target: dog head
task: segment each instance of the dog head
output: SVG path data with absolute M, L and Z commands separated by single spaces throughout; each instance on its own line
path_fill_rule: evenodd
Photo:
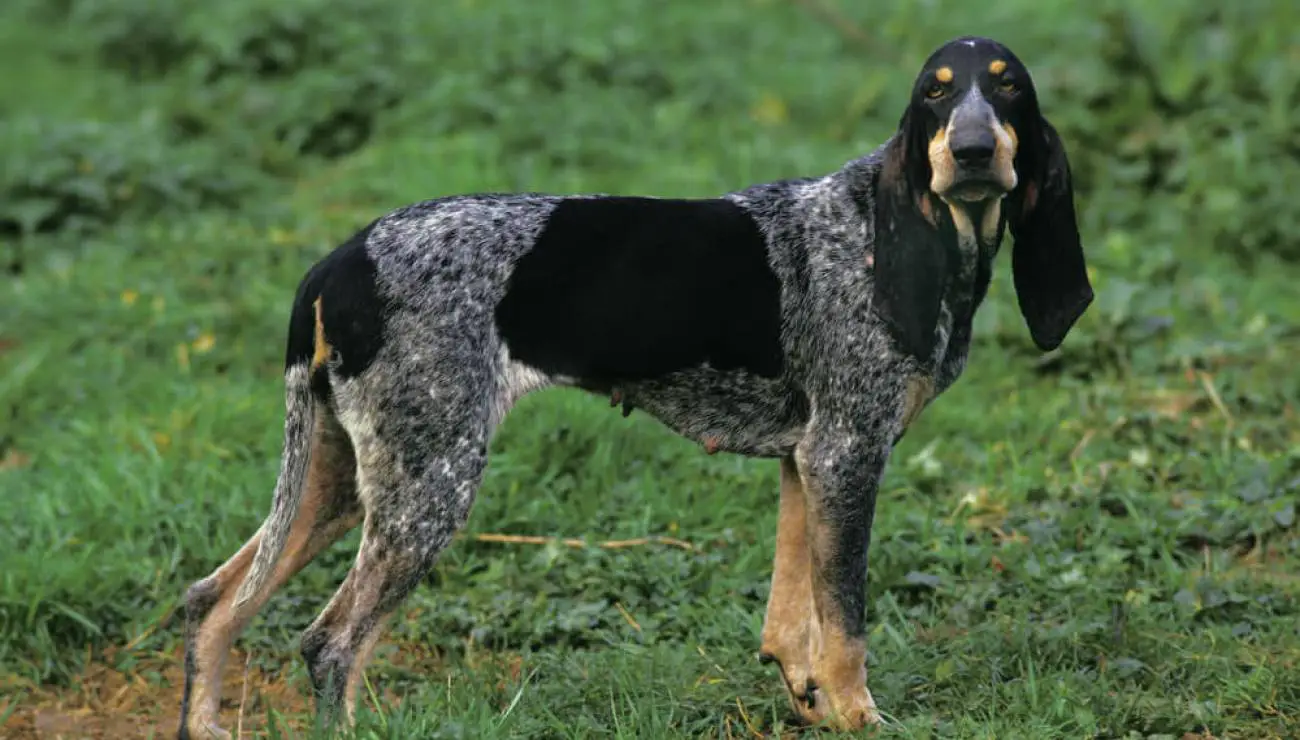
M 1057 348 L 1093 299 L 1077 227 L 1069 163 L 1060 137 L 1039 110 L 1036 91 L 1026 67 L 1007 47 L 990 39 L 963 36 L 940 47 L 926 60 L 913 85 L 911 98 L 885 156 L 877 187 L 876 304 L 902 346 L 919 359 L 927 360 L 933 352 L 941 299 L 960 261 L 962 241 L 991 258 L 1006 226 L 1013 235 L 1013 275 L 1019 306 L 1034 343 L 1045 352 Z M 987 267 L 982 267 L 985 284 L 976 286 L 979 301 L 987 284 Z

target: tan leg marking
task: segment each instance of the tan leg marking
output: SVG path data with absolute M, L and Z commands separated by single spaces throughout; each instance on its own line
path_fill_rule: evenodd
M 381 603 L 386 581 L 395 573 L 404 572 L 394 565 L 402 558 L 379 545 L 370 533 L 367 523 L 356 561 L 330 601 L 303 634 L 324 633 L 328 639 L 321 647 L 324 667 L 328 669 L 332 655 L 349 655 L 351 660 L 341 694 L 343 714 L 340 723 L 350 727 L 354 725 L 358 691 L 363 684 L 364 672 L 387 623 L 391 610 L 385 610 Z M 355 650 L 349 649 L 349 645 L 356 645 Z
M 807 475 L 807 463 L 797 449 L 796 456 L 805 501 L 806 541 L 809 558 L 809 584 L 813 593 L 813 612 L 809 621 L 809 653 L 813 667 L 813 680 L 816 686 L 813 696 L 813 705 L 800 710 L 802 717 L 812 723 L 824 723 L 837 730 L 855 730 L 881 721 L 875 702 L 867 688 L 867 637 L 850 637 L 845 630 L 840 609 L 826 564 L 835 557 L 836 540 L 835 530 L 826 513 L 818 510 L 823 498 L 816 476 Z
M 807 684 L 811 677 L 810 634 L 812 615 L 811 567 L 807 547 L 806 505 L 803 486 L 793 457 L 784 457 L 780 465 L 780 497 L 776 546 L 770 594 L 763 628 L 760 655 L 777 663 L 782 675 L 793 708 L 803 716 L 808 712 Z
M 371 605 L 376 601 L 378 589 L 373 585 L 366 586 L 366 578 L 356 575 L 358 569 L 353 567 L 329 602 L 309 629 L 323 628 L 331 630 L 340 623 L 347 625 L 342 634 L 349 641 L 358 627 L 353 618 L 353 609 Z M 364 683 L 364 672 L 383 632 L 387 618 L 385 614 L 364 637 L 357 649 L 347 674 L 343 696 L 343 724 L 350 728 L 355 724 L 357 700 L 360 689 Z
M 260 532 L 251 538 L 206 580 L 215 583 L 216 601 L 195 634 L 196 669 L 187 728 L 193 737 L 223 739 L 231 736 L 218 725 L 222 672 L 233 642 L 274 592 L 322 551 L 356 526 L 361 516 L 355 504 L 354 465 L 351 448 L 335 422 L 321 419 L 328 411 L 318 410 L 311 462 L 300 512 L 291 529 L 284 552 L 268 585 L 257 597 L 240 609 L 233 608 L 236 591 L 251 564 L 260 540 Z
M 829 561 L 835 553 L 835 539 L 833 530 L 826 517 L 817 512 L 817 502 L 822 499 L 814 487 L 818 485 L 816 478 L 804 475 L 804 486 L 808 503 L 808 541 L 810 558 L 813 613 L 810 647 L 813 677 L 817 686 L 815 707 L 809 712 L 809 718 L 840 730 L 855 730 L 880 721 L 875 702 L 867 687 L 866 654 L 866 637 L 849 637 L 841 622 L 841 613 L 835 598 L 835 586 L 826 579 L 826 571 L 820 564 Z
M 347 723 L 352 726 L 355 722 L 355 716 L 357 704 L 357 698 L 364 683 L 364 672 L 383 633 L 387 615 L 375 628 L 370 632 L 357 650 L 355 661 L 349 672 L 345 697 L 345 714 Z
M 195 634 L 194 641 L 195 670 L 189 715 L 186 722 L 186 728 L 194 740 L 224 740 L 232 736 L 217 723 L 220 706 L 221 677 L 231 643 L 243 625 L 230 606 L 234 599 L 235 591 L 250 565 L 257 550 L 260 539 L 260 532 L 250 539 L 206 580 L 215 583 L 218 595 L 216 603 Z

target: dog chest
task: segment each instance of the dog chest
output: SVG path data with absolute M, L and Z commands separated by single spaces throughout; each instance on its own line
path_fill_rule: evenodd
M 699 442 L 710 454 L 720 451 L 756 457 L 775 457 L 789 452 L 803 435 L 808 416 L 806 397 L 782 380 L 766 378 L 743 371 L 719 371 L 703 366 L 674 373 L 657 380 L 616 385 L 611 392 L 611 405 L 623 405 L 626 414 L 633 410 L 643 411 L 683 437 Z

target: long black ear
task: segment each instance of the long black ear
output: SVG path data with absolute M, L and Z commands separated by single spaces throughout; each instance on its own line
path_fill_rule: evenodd
M 1053 126 L 1040 116 L 1036 132 L 1031 132 L 1021 158 L 1027 165 L 1019 196 L 1015 199 L 1009 225 L 1014 239 L 1012 257 L 1014 282 L 1020 309 L 1035 344 L 1044 352 L 1057 348 L 1095 297 L 1089 281 L 1076 220 L 1070 168 L 1062 141 Z
M 940 226 L 948 216 L 945 209 L 937 207 L 928 190 L 928 164 L 922 140 L 920 151 L 915 151 L 908 126 L 905 122 L 898 136 L 888 150 L 877 183 L 876 192 L 873 308 L 902 350 L 927 367 L 932 361 L 937 342 L 936 332 L 944 291 L 958 263 L 953 240 L 944 238 Z

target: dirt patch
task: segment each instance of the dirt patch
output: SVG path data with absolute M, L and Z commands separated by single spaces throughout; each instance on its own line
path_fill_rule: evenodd
M 7 740 L 92 740 L 144 737 L 174 737 L 178 727 L 183 675 L 183 653 L 179 647 L 172 652 L 149 655 L 132 654 L 128 670 L 118 670 L 112 653 L 93 663 L 67 686 L 53 687 L 11 684 L 0 687 L 8 698 L 0 701 L 0 717 L 4 717 L 17 702 L 17 707 L 0 728 L 0 734 Z M 249 664 L 246 652 L 233 651 L 223 676 L 222 725 L 233 732 L 239 727 L 241 737 L 255 737 L 265 728 L 268 708 L 275 709 L 281 729 L 301 730 L 310 707 L 305 689 L 282 675 L 272 676 Z
M 178 644 L 171 650 L 158 652 L 112 647 L 65 686 L 40 686 L 0 677 L 0 737 L 4 740 L 100 740 L 128 738 L 168 738 L 176 736 L 183 683 L 183 647 Z M 290 655 L 273 671 L 259 668 L 246 651 L 236 649 L 230 654 L 222 678 L 221 726 L 242 738 L 265 737 L 271 710 L 282 736 L 301 737 L 309 725 L 313 709 L 306 680 L 284 669 L 296 658 Z M 381 645 L 367 672 L 374 695 L 363 690 L 357 701 L 373 710 L 389 711 L 401 705 L 401 694 L 386 685 L 393 679 L 429 680 L 446 670 L 447 664 L 438 651 L 425 645 L 402 642 Z M 512 680 L 518 680 L 522 659 L 516 655 L 483 654 L 475 661 Z M 506 692 L 504 681 L 498 690 Z

